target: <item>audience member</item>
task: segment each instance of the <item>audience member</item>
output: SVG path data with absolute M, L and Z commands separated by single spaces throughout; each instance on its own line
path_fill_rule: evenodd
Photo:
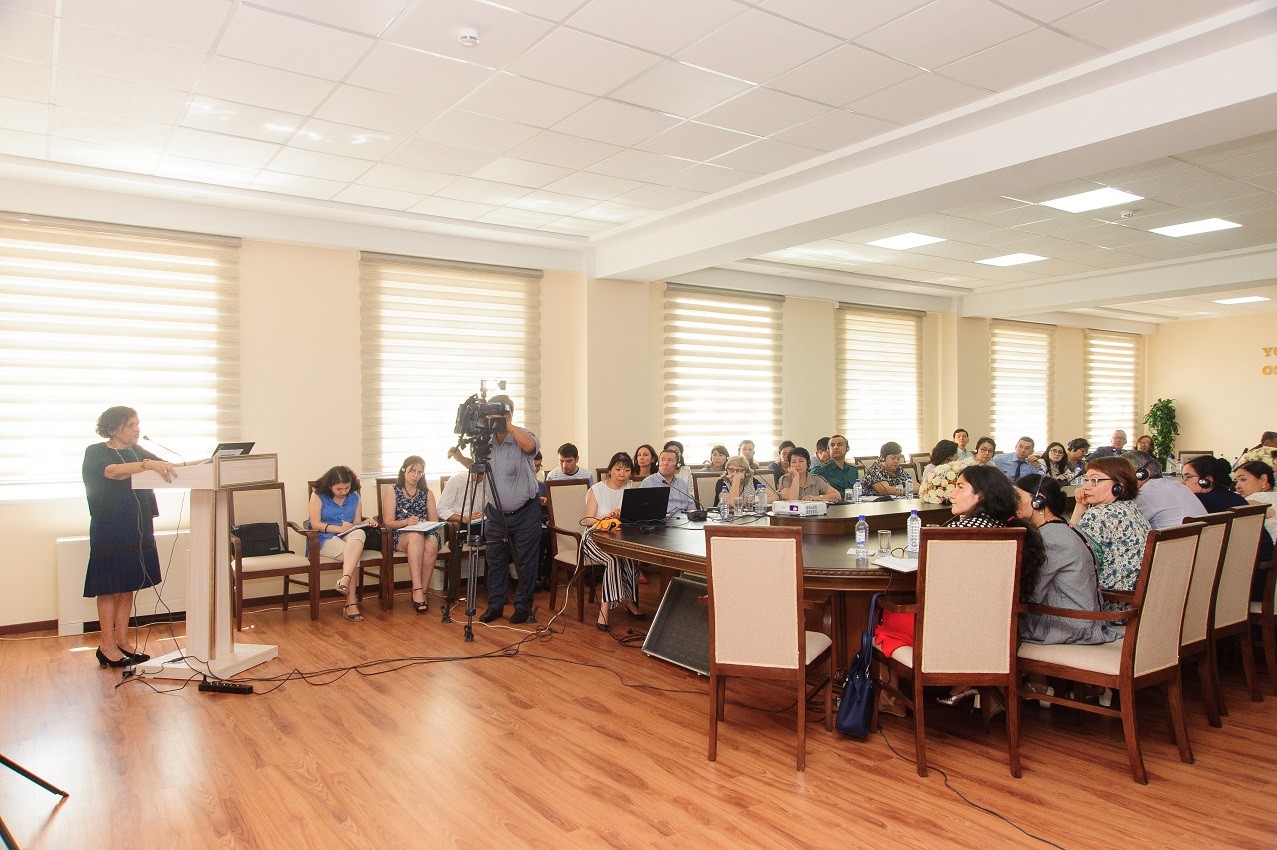
M 1277 490 L 1274 490 L 1274 468 L 1261 461 L 1251 461 L 1241 465 L 1233 474 L 1237 494 L 1245 498 L 1250 504 L 1267 506 L 1265 526 L 1270 536 L 1277 538 Z
M 1153 438 L 1147 434 L 1138 436 L 1135 445 L 1135 451 L 1143 452 L 1151 456 L 1153 451 Z
M 829 459 L 810 470 L 825 480 L 842 495 L 853 489 L 858 477 L 858 472 L 854 463 L 847 460 L 848 442 L 844 435 L 836 434 L 829 438 Z
M 1277 448 L 1277 432 L 1273 431 L 1266 431 L 1261 434 L 1259 445 L 1252 448 L 1262 448 L 1266 447 L 1271 448 Z
M 958 447 L 958 460 L 965 460 L 974 457 L 974 453 L 967 449 L 969 441 L 969 434 L 967 430 L 963 428 L 958 428 L 952 433 L 952 438 Z
M 592 529 L 583 536 L 582 547 L 587 556 L 605 564 L 597 628 L 602 631 L 609 631 L 609 611 L 623 602 L 633 619 L 646 619 L 637 606 L 639 565 L 634 559 L 617 557 L 601 551 L 594 542 Z M 619 452 L 610 459 L 607 478 L 591 487 L 587 495 L 585 510 L 587 519 L 620 518 L 622 496 L 629 483 L 633 465 L 627 453 Z M 671 451 L 662 455 L 673 455 Z
M 776 480 L 779 482 L 788 472 L 790 454 L 795 446 L 794 442 L 790 440 L 783 440 L 778 447 L 778 459 L 770 463 L 768 467 L 773 473 Z
M 1084 437 L 1071 439 L 1066 448 L 1067 461 L 1073 478 L 1077 478 L 1085 470 L 1085 456 L 1090 452 L 1090 444 Z
M 751 440 L 747 439 L 741 441 L 738 447 L 738 455 L 744 459 L 751 470 L 757 470 L 760 466 L 755 460 L 755 443 Z
M 1112 436 L 1110 445 L 1097 448 L 1086 457 L 1088 461 L 1098 458 L 1122 455 L 1127 439 L 1127 435 L 1123 430 L 1119 429 L 1114 432 Z
M 658 454 L 654 447 L 648 444 L 642 444 L 636 449 L 632 459 L 633 467 L 633 480 L 640 481 L 651 475 L 656 473 Z
M 412 591 L 411 597 L 413 608 L 419 613 L 426 613 L 428 609 L 427 592 L 442 540 L 438 529 L 425 533 L 402 531 L 405 527 L 424 522 L 438 522 L 438 508 L 432 493 L 421 483 L 426 468 L 423 457 L 414 455 L 406 458 L 401 465 L 394 488 L 393 518 L 385 522 L 386 527 L 392 530 L 392 547 L 394 551 L 404 553 L 408 561 Z
M 475 473 L 453 475 L 448 478 L 442 490 L 438 506 L 439 516 L 444 520 L 455 523 L 461 523 L 463 507 L 470 507 L 469 520 L 481 520 L 483 507 L 486 501 L 486 482 L 479 482 Z M 476 482 L 472 502 L 468 501 L 464 504 L 468 480 Z
M 723 477 L 715 487 L 715 508 L 724 501 L 734 506 L 753 495 L 756 490 L 756 481 L 747 463 L 743 457 L 737 455 L 728 459 Z
M 684 447 L 682 443 L 676 440 L 668 440 L 664 445 L 663 450 L 671 450 L 675 451 L 677 460 L 675 474 L 683 484 L 690 493 L 693 485 L 692 473 L 689 467 L 684 463 Z
M 1208 513 L 1216 513 L 1249 504 L 1247 497 L 1239 492 L 1234 492 L 1230 466 L 1226 459 L 1204 455 L 1192 459 L 1184 464 L 1181 476 L 1185 484 L 1196 496 Z M 1257 552 L 1256 566 L 1266 564 L 1274 558 L 1274 540 L 1277 536 L 1269 527 L 1270 519 L 1266 519 Z M 1257 570 L 1253 578 L 1251 600 L 1262 600 L 1266 571 Z M 1257 479 L 1262 479 L 1262 468 L 1258 476 L 1248 473 Z M 1268 477 L 1268 485 L 1271 493 L 1272 478 Z M 1249 489 L 1251 485 L 1248 480 L 1244 489 Z
M 729 457 L 729 453 L 725 446 L 720 445 L 716 445 L 711 449 L 710 459 L 704 466 L 702 471 L 719 473 L 721 476 L 726 470 L 726 464 Z
M 1133 466 L 1124 457 L 1101 457 L 1088 462 L 1081 486 L 1077 492 L 1071 524 L 1088 538 L 1096 557 L 1100 588 L 1126 591 L 1133 590 L 1141 567 L 1146 539 L 1151 526 L 1134 501 L 1138 494 L 1138 484 Z M 1121 610 L 1124 606 L 1106 602 L 1106 610 Z
M 976 446 L 976 450 L 973 456 L 973 460 L 976 465 L 991 465 L 992 460 L 996 451 L 996 446 L 995 442 L 991 437 L 983 436 L 977 440 Z
M 930 461 L 924 468 L 922 474 L 924 480 L 937 466 L 956 461 L 960 459 L 958 445 L 954 440 L 940 439 L 933 447 L 930 454 Z
M 657 473 L 644 479 L 640 486 L 644 488 L 657 487 L 668 487 L 671 491 L 668 504 L 668 513 L 695 510 L 695 503 L 688 488 L 677 476 L 678 452 L 673 449 L 665 449 L 660 453 Z
M 1033 454 L 1034 441 L 1031 437 L 1023 436 L 1017 442 L 1014 453 L 998 454 L 993 459 L 993 464 L 1013 481 L 1018 480 L 1022 475 L 1041 471 L 1039 458 Z
M 364 619 L 356 601 L 356 588 L 352 578 L 364 551 L 366 534 L 362 524 L 375 528 L 375 520 L 364 518 L 360 496 L 361 486 L 357 475 L 346 466 L 334 466 L 327 471 L 316 482 L 309 501 L 309 525 L 320 532 L 318 538 L 321 555 L 341 562 L 342 570 L 334 589 L 347 598 L 342 610 L 343 616 L 351 622 Z
M 1041 458 L 1046 474 L 1057 481 L 1068 482 L 1074 477 L 1075 471 L 1070 465 L 1064 445 L 1057 441 L 1049 443 Z
M 1139 489 L 1136 505 L 1145 516 L 1153 529 L 1166 528 L 1182 524 L 1185 517 L 1199 515 L 1201 505 L 1192 492 L 1179 481 L 1162 477 L 1161 467 L 1157 460 L 1144 451 L 1131 451 L 1123 455 L 1134 467 Z
M 574 480 L 586 480 L 591 486 L 595 483 L 593 472 L 579 466 L 579 451 L 575 445 L 569 442 L 560 446 L 558 450 L 559 467 L 548 472 L 545 477 L 545 481 Z
M 866 472 L 864 483 L 870 492 L 882 496 L 903 496 L 908 475 L 902 467 L 904 458 L 900 444 L 893 441 L 882 444 L 877 462 Z
M 831 437 L 822 437 L 816 442 L 814 461 L 816 465 L 826 462 L 831 456 L 829 445 Z
M 779 480 L 778 491 L 781 498 L 790 501 L 818 501 L 835 502 L 842 500 L 842 494 L 834 488 L 821 476 L 809 471 L 810 453 L 804 447 L 793 447 L 789 456 L 789 471 Z

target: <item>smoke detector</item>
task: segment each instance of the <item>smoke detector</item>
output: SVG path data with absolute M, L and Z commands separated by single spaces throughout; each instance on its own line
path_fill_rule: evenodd
M 459 43 L 464 47 L 470 48 L 477 47 L 480 42 L 479 34 L 477 30 L 473 28 L 464 28 L 459 31 L 457 38 Z
M 1122 210 L 1119 214 L 1121 219 L 1129 219 L 1134 217 L 1135 213 L 1133 210 Z

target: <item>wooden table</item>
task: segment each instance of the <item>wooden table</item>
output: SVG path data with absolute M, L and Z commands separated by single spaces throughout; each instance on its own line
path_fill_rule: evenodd
M 817 517 L 773 516 L 770 521 L 772 525 L 798 526 L 802 528 L 804 535 L 843 535 L 854 538 L 854 529 L 860 515 L 865 515 L 872 536 L 878 530 L 904 530 L 911 510 L 917 510 L 924 525 L 940 525 L 953 516 L 948 506 L 925 502 L 918 499 L 898 499 L 885 502 L 870 501 L 866 502 L 838 504 L 829 507 L 827 516 Z

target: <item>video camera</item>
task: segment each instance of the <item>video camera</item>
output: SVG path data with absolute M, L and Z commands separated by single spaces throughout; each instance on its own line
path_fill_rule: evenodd
M 459 447 L 467 443 L 475 447 L 487 445 L 491 437 L 505 431 L 506 422 L 505 417 L 513 409 L 508 405 L 500 402 L 494 403 L 487 402 L 487 379 L 480 382 L 480 391 L 466 399 L 458 408 L 454 431 L 459 437 Z M 503 391 L 506 386 L 506 381 L 498 381 L 496 386 Z

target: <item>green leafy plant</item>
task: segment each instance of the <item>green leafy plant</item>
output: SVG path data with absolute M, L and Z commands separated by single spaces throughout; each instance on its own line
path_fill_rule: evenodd
M 1171 457 L 1174 449 L 1175 437 L 1180 433 L 1173 400 L 1160 398 L 1150 407 L 1142 422 L 1148 427 L 1153 439 L 1153 455 L 1163 461 Z

